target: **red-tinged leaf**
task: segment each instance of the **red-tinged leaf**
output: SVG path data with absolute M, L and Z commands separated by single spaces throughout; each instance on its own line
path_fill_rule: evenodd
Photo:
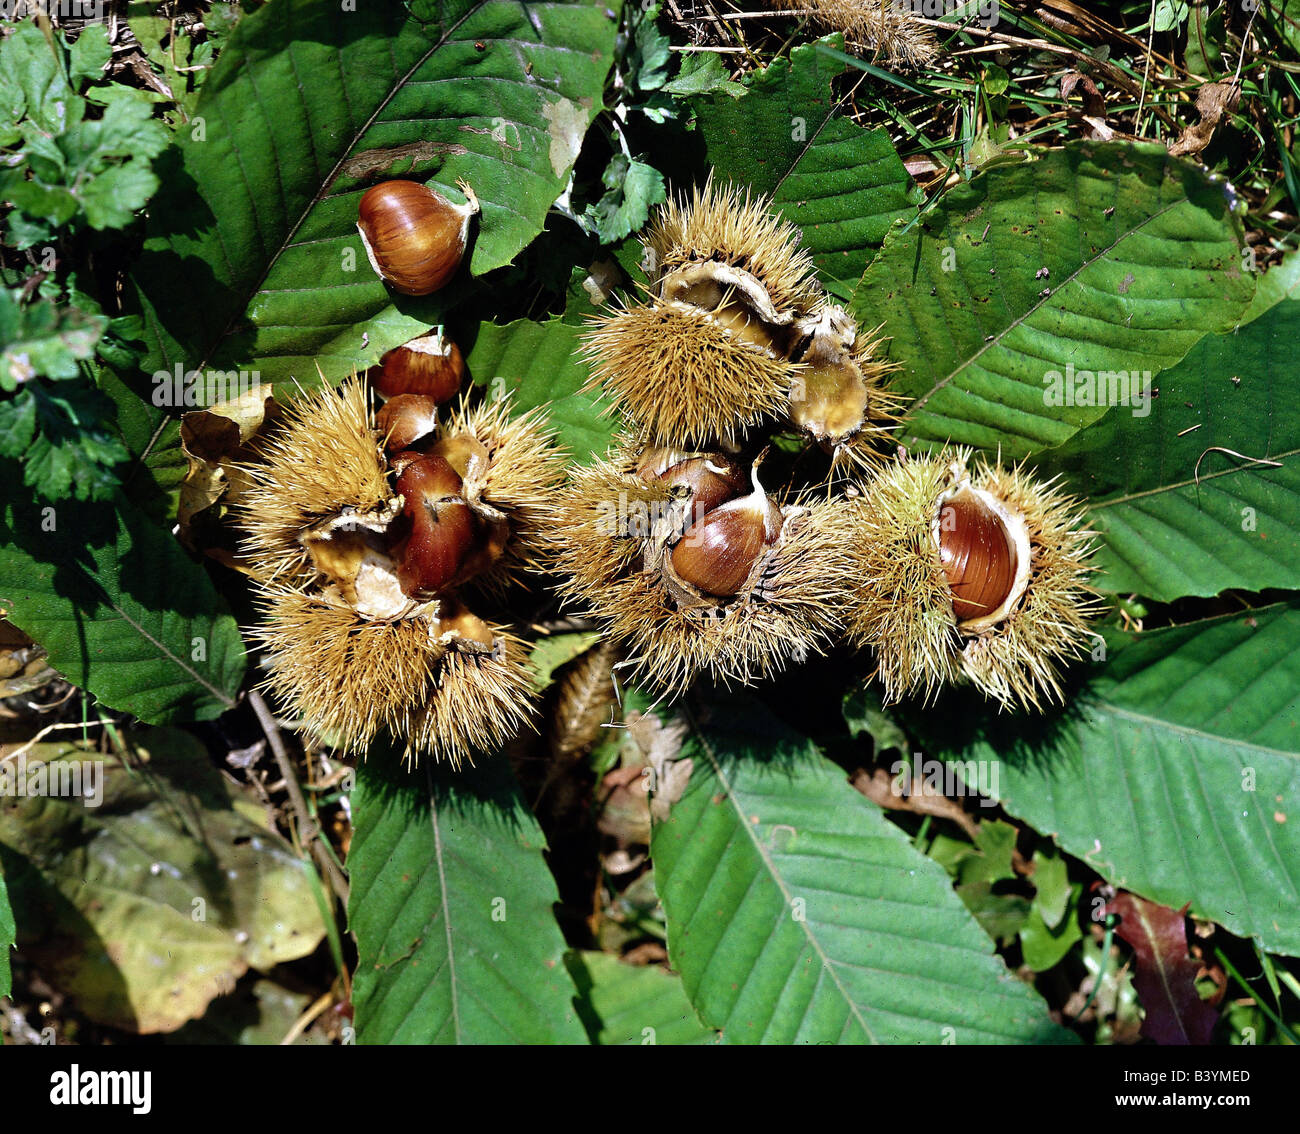
M 1199 964 L 1189 957 L 1184 918 L 1186 910 L 1178 911 L 1153 903 L 1127 892 L 1121 892 L 1107 909 L 1122 919 L 1116 931 L 1136 951 L 1133 983 L 1145 1013 L 1141 1035 L 1163 1045 L 1207 1045 L 1218 1018 L 1217 1012 L 1198 995 L 1195 985 Z

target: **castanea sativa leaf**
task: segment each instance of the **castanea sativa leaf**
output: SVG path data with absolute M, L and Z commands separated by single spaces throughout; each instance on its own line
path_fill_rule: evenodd
M 1067 690 L 1067 707 L 1034 719 L 995 713 L 955 697 L 915 719 L 926 753 L 984 770 L 984 782 L 996 781 L 1003 806 L 1094 868 L 1110 882 L 1177 910 L 1190 902 L 1192 914 L 1215 921 L 1241 937 L 1255 937 L 1267 951 L 1300 954 L 1300 845 L 1294 805 L 1300 794 L 1300 658 L 1294 647 L 1300 631 L 1300 604 L 1292 602 L 1135 635 L 1107 634 L 1089 679 Z
M 39 505 L 14 499 L 21 491 L 15 483 L 0 506 L 0 590 L 9 609 L 6 617 L 48 651 L 50 663 L 62 676 L 109 706 L 156 724 L 213 718 L 233 706 L 244 674 L 245 653 L 237 625 L 202 565 L 189 558 L 169 532 L 142 514 L 119 494 L 108 505 Z
M 589 378 L 589 371 L 579 356 L 581 328 L 555 319 L 544 322 L 521 320 L 505 325 L 481 322 L 465 346 L 470 375 L 476 385 L 484 386 L 490 400 L 510 396 L 513 408 L 521 412 L 543 405 L 548 424 L 555 429 L 559 444 L 579 463 L 603 455 L 618 425 L 597 395 L 581 392 Z
M 657 966 L 629 964 L 608 953 L 579 952 L 570 955 L 567 962 L 579 989 L 579 1008 L 588 1026 L 592 1042 L 599 1045 L 697 1045 L 715 1043 L 716 1033 L 699 1022 L 683 989 L 681 978 Z
M 1300 337 L 1300 300 L 1286 299 L 1231 334 L 1205 336 L 1179 364 L 1162 374 L 1148 415 L 1135 416 L 1131 407 L 1116 407 L 1060 449 L 1043 454 L 1041 468 L 1062 474 L 1090 500 L 1090 525 L 1103 537 L 1096 557 L 1099 587 L 1119 594 L 1134 592 L 1165 603 L 1185 595 L 1212 596 L 1228 588 L 1256 591 L 1300 586 L 1300 399 L 1296 395 L 1294 345 Z
M 845 774 L 751 699 L 728 699 L 711 705 L 706 723 L 691 723 L 675 766 L 694 762 L 684 792 L 653 832 L 652 851 L 657 885 L 667 919 L 669 955 L 700 1018 L 731 1043 L 916 1043 L 1067 1042 L 1068 1035 L 1051 1022 L 1037 993 L 1014 978 L 993 952 L 993 944 L 956 895 L 943 869 L 912 846 L 907 835 L 849 786 Z
M 182 732 L 158 729 L 135 736 L 138 757 L 129 767 L 116 757 L 65 744 L 37 745 L 3 766 L 7 790 L 0 794 L 0 859 L 19 927 L 19 948 L 24 958 L 92 1020 L 142 1033 L 170 1032 L 202 1014 L 213 999 L 230 992 L 249 967 L 264 971 L 313 952 L 326 933 L 304 864 L 284 839 L 247 816 L 264 811 L 252 791 L 232 790 L 212 767 L 200 742 Z
M 612 63 L 618 5 L 501 0 L 417 5 L 375 4 L 341 6 L 331 0 L 278 0 L 240 22 L 206 81 L 188 135 L 183 133 L 152 216 L 151 237 L 136 273 L 148 315 L 152 369 L 255 368 L 265 380 L 315 381 L 317 366 L 332 381 L 441 321 L 445 306 L 463 296 L 469 278 L 508 264 L 541 230 L 547 212 L 564 189 Z M 424 181 L 458 202 L 457 179 L 467 181 L 483 206 L 471 229 L 471 246 L 460 275 L 431 298 L 407 299 L 389 290 L 370 268 L 355 226 L 362 192 L 377 180 L 406 177 Z
M 894 221 L 914 216 L 920 195 L 883 129 L 867 130 L 842 115 L 831 83 L 845 71 L 842 62 L 811 44 L 795 48 L 789 60 L 777 59 L 753 76 L 747 94 L 737 100 L 731 92 L 714 93 L 692 100 L 716 180 L 731 179 L 771 197 L 786 219 L 798 226 L 820 272 L 830 280 L 857 280 Z M 864 322 L 869 327 L 880 321 L 879 316 Z
M 1136 406 L 1162 370 L 1178 362 L 1205 333 L 1231 329 L 1254 292 L 1242 232 L 1222 183 L 1156 144 L 1076 142 L 1026 163 L 991 169 L 945 194 L 917 225 L 895 231 L 865 273 L 853 299 L 854 314 L 867 326 L 885 319 L 891 358 L 903 367 L 893 386 L 914 400 L 898 435 L 903 445 L 933 445 L 950 441 L 999 451 L 1007 459 L 1063 443 L 1118 402 Z
M 575 990 L 563 963 L 565 945 L 551 908 L 559 896 L 544 859 L 545 837 L 523 802 L 503 754 L 481 758 L 478 766 L 452 773 L 446 765 L 423 764 L 413 771 L 402 765 L 399 753 L 376 745 L 359 769 L 351 806 L 355 832 L 348 857 L 351 888 L 348 920 L 359 949 L 353 996 L 358 1041 L 365 1043 L 527 1044 L 587 1042 L 572 1002 Z

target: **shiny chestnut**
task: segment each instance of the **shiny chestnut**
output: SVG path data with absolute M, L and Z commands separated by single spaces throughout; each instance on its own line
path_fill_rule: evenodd
M 438 332 L 433 332 L 386 352 L 367 374 L 372 386 L 381 397 L 390 398 L 405 394 L 428 396 L 440 405 L 452 399 L 459 393 L 466 375 L 466 366 L 462 353 L 455 342 Z
M 467 203 L 459 206 L 425 185 L 409 180 L 391 180 L 373 186 L 361 197 L 357 226 L 371 264 L 378 275 L 402 294 L 417 296 L 432 294 L 447 284 L 458 270 L 466 247 L 470 217 L 481 210 L 476 196 L 465 182 L 456 183 L 467 197 Z
M 1000 609 L 1010 596 L 1017 574 L 1017 552 L 1006 525 L 993 509 L 967 486 L 941 503 L 939 514 L 939 558 L 952 593 L 953 611 L 960 623 L 985 617 Z

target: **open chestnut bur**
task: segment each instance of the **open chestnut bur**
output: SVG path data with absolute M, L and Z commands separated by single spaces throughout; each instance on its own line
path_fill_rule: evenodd
M 671 696 L 681 693 L 700 673 L 725 682 L 751 684 L 826 647 L 838 626 L 835 610 L 848 569 L 843 511 L 837 502 L 811 496 L 782 505 L 765 491 L 757 463 L 741 463 L 718 450 L 700 451 L 641 446 L 627 436 L 607 459 L 573 471 L 570 484 L 558 502 L 556 565 L 564 577 L 561 592 L 599 620 L 613 639 L 627 647 L 630 675 Z
M 650 280 L 643 301 L 619 306 L 593 320 L 584 347 L 592 369 L 591 390 L 601 389 L 642 442 L 688 449 L 736 442 L 747 429 L 766 422 L 799 431 L 834 455 L 868 467 L 883 459 L 876 445 L 895 420 L 901 400 L 884 389 L 881 379 L 894 368 L 878 356 L 881 341 L 861 332 L 847 311 L 828 302 L 796 227 L 772 214 L 766 199 L 710 183 L 687 200 L 672 201 L 660 209 L 642 242 Z
M 1093 534 L 1084 529 L 1081 505 L 1019 468 L 1007 470 L 977 459 L 972 472 L 970 450 L 956 450 L 929 456 L 901 457 L 866 485 L 864 498 L 849 504 L 855 536 L 849 545 L 857 587 L 846 595 L 846 625 L 851 641 L 875 648 L 887 701 L 918 692 L 928 699 L 945 683 L 970 682 L 989 697 L 1009 706 L 1040 707 L 1042 699 L 1062 700 L 1057 671 L 1065 661 L 1089 653 L 1095 639 L 1087 624 L 1098 608 L 1088 582 Z
M 255 633 L 268 654 L 269 687 L 288 702 L 310 728 L 347 750 L 362 750 L 382 728 L 405 743 L 408 759 L 426 755 L 455 764 L 498 746 L 530 719 L 532 695 L 523 646 L 505 625 L 480 615 L 516 576 L 534 568 L 546 544 L 551 495 L 562 477 L 563 459 L 537 411 L 512 418 L 503 402 L 471 408 L 464 400 L 439 421 L 428 406 L 389 400 L 375 419 L 364 381 L 356 378 L 299 397 L 277 429 L 258 443 L 258 460 L 242 469 L 250 483 L 238 506 L 245 556 L 257 580 L 263 621 Z

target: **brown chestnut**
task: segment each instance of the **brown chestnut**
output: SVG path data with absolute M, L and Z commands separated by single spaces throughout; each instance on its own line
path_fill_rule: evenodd
M 386 398 L 407 394 L 426 395 L 439 404 L 449 401 L 459 393 L 466 374 L 465 360 L 456 343 L 436 331 L 406 343 L 383 354 L 378 365 L 370 369 L 367 376 L 376 392 Z
M 445 460 L 433 454 L 422 454 L 403 461 L 395 486 L 403 498 L 402 515 L 408 528 L 407 533 L 392 549 L 398 563 L 397 578 L 403 592 L 410 598 L 427 601 L 464 579 L 468 565 L 474 557 L 477 534 L 476 516 L 460 495 L 462 480 Z
M 641 470 L 642 478 L 689 490 L 690 515 L 700 519 L 725 503 L 742 495 L 747 487 L 747 478 L 740 466 L 721 454 L 709 453 L 675 461 L 661 471 L 656 471 L 653 464 L 647 466 L 643 460 Z M 664 459 L 673 460 L 670 455 Z
M 1017 574 L 1017 553 L 1005 523 L 984 500 L 968 487 L 963 487 L 940 504 L 938 529 L 940 561 L 952 592 L 953 610 L 959 622 L 986 617 L 999 609 L 1010 596 Z
M 783 522 L 781 511 L 760 486 L 755 473 L 753 477 L 754 490 L 748 495 L 730 501 L 711 511 L 688 529 L 671 553 L 672 567 L 677 576 L 703 593 L 717 597 L 733 596 L 742 589 L 760 558 L 778 540 Z
M 376 425 L 383 439 L 385 449 L 391 454 L 407 449 L 421 439 L 434 432 L 437 426 L 437 403 L 432 397 L 415 394 L 401 394 L 389 399 L 376 413 Z
M 399 292 L 414 296 L 429 295 L 446 285 L 455 274 L 464 255 L 470 217 L 481 210 L 474 191 L 463 180 L 456 183 L 468 199 L 465 205 L 457 205 L 425 185 L 409 180 L 391 180 L 373 186 L 361 197 L 357 227 L 371 264 L 377 274 Z

